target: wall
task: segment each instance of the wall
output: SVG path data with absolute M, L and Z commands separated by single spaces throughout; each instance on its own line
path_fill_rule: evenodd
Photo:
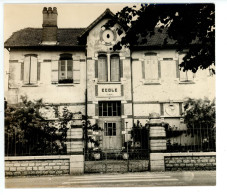
M 162 118 L 173 126 L 174 125 L 179 129 L 185 129 L 185 126 L 181 126 L 179 119 L 181 116 L 181 111 L 183 111 L 183 105 L 180 109 L 180 105 L 187 97 L 194 98 L 202 98 L 207 97 L 211 99 L 215 98 L 215 76 L 209 76 L 209 70 L 198 70 L 192 82 L 180 82 L 179 78 L 175 77 L 170 79 L 165 77 L 167 76 L 163 74 L 162 63 L 165 58 L 173 58 L 169 62 L 179 63 L 179 56 L 175 49 L 169 49 L 167 50 L 163 49 L 161 50 L 133 51 L 132 54 L 133 83 L 134 97 L 134 112 L 135 120 L 139 120 L 144 125 L 148 118 L 149 113 L 156 112 L 160 114 Z M 148 81 L 143 78 L 143 73 L 142 68 L 145 58 L 145 53 L 152 52 L 157 53 L 157 58 L 160 64 L 161 68 L 161 77 L 155 82 Z M 175 109 L 174 113 L 170 114 L 165 110 L 169 105 L 170 101 L 174 105 Z
M 25 156 L 9 157 L 5 157 L 5 176 L 17 176 L 38 175 L 50 175 L 77 174 L 83 174 L 84 172 L 84 159 L 83 155 L 73 155 L 69 156 L 69 155 L 62 156 L 58 155 L 60 156 Z
M 216 170 L 216 157 L 214 156 L 190 156 L 186 157 L 178 156 L 172 156 L 170 157 L 166 157 L 164 158 L 165 164 L 165 171 L 173 171 L 190 170 Z
M 216 170 L 216 152 L 192 152 L 190 153 L 151 153 L 150 156 L 150 170 L 153 171 L 166 171 L 187 170 Z

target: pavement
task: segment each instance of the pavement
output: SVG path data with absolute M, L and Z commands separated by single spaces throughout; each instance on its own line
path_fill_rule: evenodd
M 61 188 L 94 187 L 143 187 L 166 186 L 216 186 L 216 171 L 179 171 L 177 172 L 145 172 L 129 173 L 97 174 L 86 174 L 79 176 L 72 176 L 68 175 L 64 176 L 41 176 L 13 177 L 5 178 L 5 187 L 8 188 Z

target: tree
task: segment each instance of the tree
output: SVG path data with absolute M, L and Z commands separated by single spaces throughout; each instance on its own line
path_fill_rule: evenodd
M 67 133 L 69 129 L 69 123 L 71 120 L 73 115 L 65 108 L 57 121 L 52 121 L 46 120 L 44 116 L 41 114 L 40 109 L 46 106 L 42 102 L 42 100 L 38 100 L 34 102 L 28 101 L 26 97 L 22 97 L 22 103 L 13 106 L 9 104 L 5 110 L 5 151 L 6 155 L 32 155 L 55 154 L 66 153 L 66 145 L 65 145 Z
M 114 26 L 113 25 L 118 22 L 123 27 L 116 30 L 120 36 L 125 30 L 125 34 L 122 38 L 113 48 L 115 50 L 120 50 L 123 46 L 128 47 L 132 50 L 135 45 L 146 43 L 149 37 L 155 34 L 155 29 L 162 33 L 167 31 L 169 38 L 175 40 L 177 49 L 179 52 L 186 51 L 186 54 L 180 66 L 184 71 L 189 70 L 195 73 L 199 69 L 205 69 L 210 68 L 215 73 L 214 67 L 215 55 L 215 13 L 214 4 L 142 4 L 138 7 L 135 6 L 131 7 L 124 7 L 120 12 L 116 13 L 116 18 L 109 21 L 106 25 L 106 27 Z M 169 40 L 166 38 L 163 44 L 167 44 Z
M 207 128 L 211 129 L 215 128 L 216 118 L 215 104 L 215 100 L 211 101 L 208 99 L 207 98 L 203 99 L 192 99 L 190 98 L 184 102 L 184 110 L 185 110 L 183 114 L 184 116 L 184 120 L 188 128 L 202 128 L 206 129 Z

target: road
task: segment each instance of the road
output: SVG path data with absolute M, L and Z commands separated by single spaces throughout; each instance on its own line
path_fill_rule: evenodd
M 141 187 L 164 186 L 216 186 L 216 171 L 196 171 L 192 172 L 186 171 L 188 172 L 143 172 L 135 173 L 113 174 L 87 174 L 79 176 L 44 176 L 22 177 L 6 178 L 5 183 L 5 188 L 61 188 L 84 187 Z

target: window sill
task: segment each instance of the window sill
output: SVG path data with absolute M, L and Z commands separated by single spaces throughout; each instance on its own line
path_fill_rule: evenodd
M 38 87 L 38 84 L 23 84 L 22 87 Z
M 62 83 L 61 84 L 57 84 L 58 87 L 65 87 L 74 86 L 74 83 L 64 83 L 66 84 Z
M 195 82 L 193 81 L 179 81 L 179 84 L 195 84 Z
M 161 85 L 161 84 L 160 80 L 142 80 L 143 84 L 146 85 Z
M 102 82 L 98 81 L 97 84 L 121 84 L 120 80 L 119 82 L 110 82 L 112 81 L 106 82 Z

